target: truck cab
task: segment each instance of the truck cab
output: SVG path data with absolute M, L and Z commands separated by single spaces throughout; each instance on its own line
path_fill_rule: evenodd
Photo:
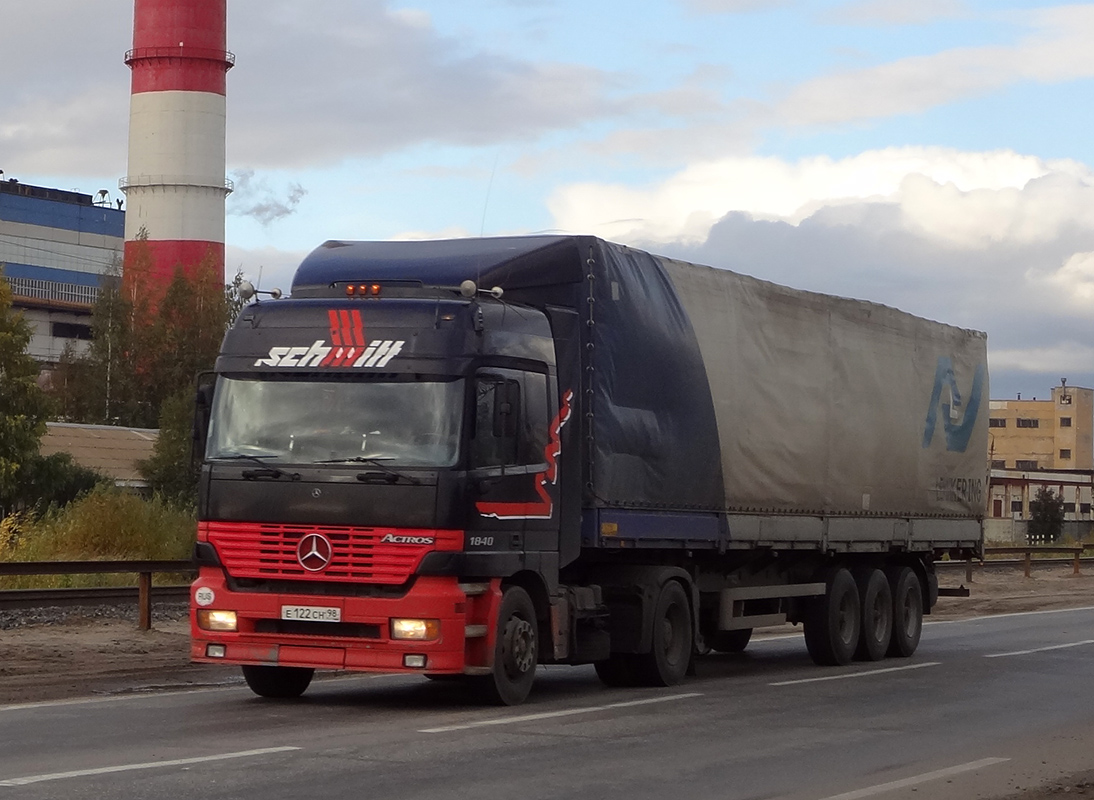
M 559 456 L 571 395 L 559 393 L 553 332 L 544 312 L 481 290 L 470 280 L 461 286 L 404 277 L 377 264 L 365 275 L 323 277 L 308 285 L 308 264 L 292 299 L 247 305 L 226 337 L 215 369 L 199 390 L 198 448 L 202 455 L 192 653 L 194 660 L 240 663 L 251 686 L 261 694 L 295 694 L 315 668 L 416 671 L 431 675 L 483 675 L 488 690 L 508 702 L 525 691 L 521 682 L 538 660 L 528 626 L 543 627 L 548 593 L 557 587 L 559 563 Z M 505 592 L 501 579 L 519 590 L 517 621 L 499 633 L 494 623 Z M 496 652 L 509 660 L 492 681 Z

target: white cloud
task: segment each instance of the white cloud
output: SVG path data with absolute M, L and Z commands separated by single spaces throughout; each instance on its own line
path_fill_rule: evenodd
M 772 108 L 773 120 L 792 125 L 824 125 L 917 112 L 1024 81 L 1053 83 L 1094 76 L 1094 49 L 1089 45 L 1094 35 L 1094 5 L 1076 5 L 1045 10 L 1029 16 L 1035 32 L 1013 45 L 956 48 L 929 55 L 909 57 L 870 68 L 827 75 L 801 83 Z
M 994 349 L 989 351 L 989 361 L 992 369 L 1007 370 L 1032 373 L 1057 373 L 1067 376 L 1069 370 L 1074 370 L 1077 364 L 1086 364 L 1087 372 L 1094 363 L 1094 347 L 1073 341 L 1062 341 L 1052 346 L 1006 349 Z
M 1061 293 L 1074 306 L 1094 312 L 1094 251 L 1072 253 L 1060 268 L 1047 274 L 1031 270 L 1028 277 L 1033 280 L 1044 279 L 1059 289 Z M 1094 358 L 1090 361 L 1094 365 Z
M 293 0 L 269 0 L 258 14 L 251 5 L 229 7 L 229 40 L 240 56 L 229 77 L 229 160 L 252 167 L 330 164 L 351 156 L 372 155 L 428 143 L 476 146 L 508 141 L 530 141 L 550 131 L 572 128 L 625 113 L 622 105 L 607 96 L 609 77 L 595 68 L 571 63 L 520 60 L 496 53 L 469 50 L 461 40 L 439 34 L 424 14 L 390 10 L 379 0 L 325 0 L 321 14 L 306 12 Z
M 699 242 L 706 238 L 713 224 L 728 213 L 739 210 L 758 220 L 783 220 L 796 225 L 822 208 L 869 201 L 895 203 L 901 210 L 905 227 L 958 246 L 977 246 L 986 241 L 1009 239 L 1032 241 L 1054 236 L 1061 226 L 1079 220 L 1094 227 L 1094 172 L 1076 162 L 1044 160 L 1007 151 L 971 153 L 942 148 L 904 148 L 871 151 L 841 160 L 820 156 L 789 162 L 774 158 L 734 157 L 694 164 L 655 186 L 639 189 L 619 184 L 575 184 L 559 188 L 548 202 L 558 229 L 591 232 L 613 239 Z

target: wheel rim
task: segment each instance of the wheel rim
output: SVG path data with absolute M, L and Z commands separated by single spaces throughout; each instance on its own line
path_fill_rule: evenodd
M 869 618 L 868 623 L 872 636 L 875 641 L 880 640 L 883 636 L 885 632 L 885 605 L 882 597 L 879 592 L 874 598 L 873 602 L 869 610 Z
M 684 655 L 685 646 L 683 640 L 683 635 L 687 621 L 685 616 L 686 610 L 678 604 L 674 603 L 666 610 L 665 617 L 661 620 L 662 650 L 666 663 L 676 665 Z
M 918 612 L 919 606 L 917 593 L 913 591 L 907 591 L 904 596 L 902 606 L 901 621 L 904 634 L 906 638 L 912 638 L 916 635 L 918 628 L 919 614 Z
M 504 666 L 507 674 L 512 677 L 520 676 L 528 672 L 534 666 L 536 655 L 535 632 L 533 627 L 528 621 L 518 617 L 513 617 L 507 622 L 504 633 L 502 653 Z
M 847 592 L 840 599 L 838 607 L 838 634 L 840 639 L 845 645 L 849 645 L 853 643 L 855 632 L 856 605 L 855 600 L 851 593 Z

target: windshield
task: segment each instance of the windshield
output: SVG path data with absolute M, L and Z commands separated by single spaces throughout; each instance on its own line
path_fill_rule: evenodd
M 381 462 L 384 466 L 431 467 L 453 466 L 457 461 L 464 380 L 425 382 L 389 382 L 244 379 L 220 377 L 217 383 L 206 452 L 208 459 L 248 458 L 267 463 Z

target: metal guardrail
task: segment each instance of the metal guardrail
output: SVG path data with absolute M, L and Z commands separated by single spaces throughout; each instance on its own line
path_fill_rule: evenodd
M 151 612 L 153 595 L 152 584 L 152 574 L 159 573 L 195 572 L 195 566 L 191 560 L 117 560 L 113 561 L 56 561 L 34 562 L 0 562 L 0 575 L 61 575 L 84 574 L 110 574 L 125 573 L 138 575 L 137 597 L 139 610 L 139 628 L 148 631 L 151 627 Z M 109 587 L 95 592 L 106 602 L 110 602 L 108 592 L 127 588 L 131 596 L 133 587 Z M 0 598 L 16 598 L 19 591 L 47 591 L 43 590 L 0 590 Z
M 965 580 L 970 583 L 973 581 L 973 566 L 983 567 L 997 565 L 1022 564 L 1024 568 L 1024 576 L 1029 579 L 1033 562 L 1032 557 L 1033 553 L 1056 554 L 1066 554 L 1070 557 L 1061 561 L 1054 559 L 1045 559 L 1045 563 L 1073 563 L 1073 575 L 1081 575 L 1082 554 L 1085 550 L 1094 549 L 1094 543 L 1084 543 L 1074 546 L 1046 545 L 1027 545 L 984 547 L 984 555 L 1022 554 L 1023 558 L 1014 561 L 992 560 L 987 559 L 976 561 L 969 559 L 962 562 L 936 562 L 935 566 L 951 563 L 964 565 L 966 573 Z M 1088 563 L 1092 560 L 1086 559 Z
M 66 607 L 88 605 L 121 604 L 140 601 L 139 594 L 139 587 L 131 586 L 121 587 L 83 587 L 75 588 L 0 590 L 0 609 L 31 609 L 47 607 Z M 190 585 L 152 586 L 151 591 L 151 602 L 184 602 L 189 599 Z

